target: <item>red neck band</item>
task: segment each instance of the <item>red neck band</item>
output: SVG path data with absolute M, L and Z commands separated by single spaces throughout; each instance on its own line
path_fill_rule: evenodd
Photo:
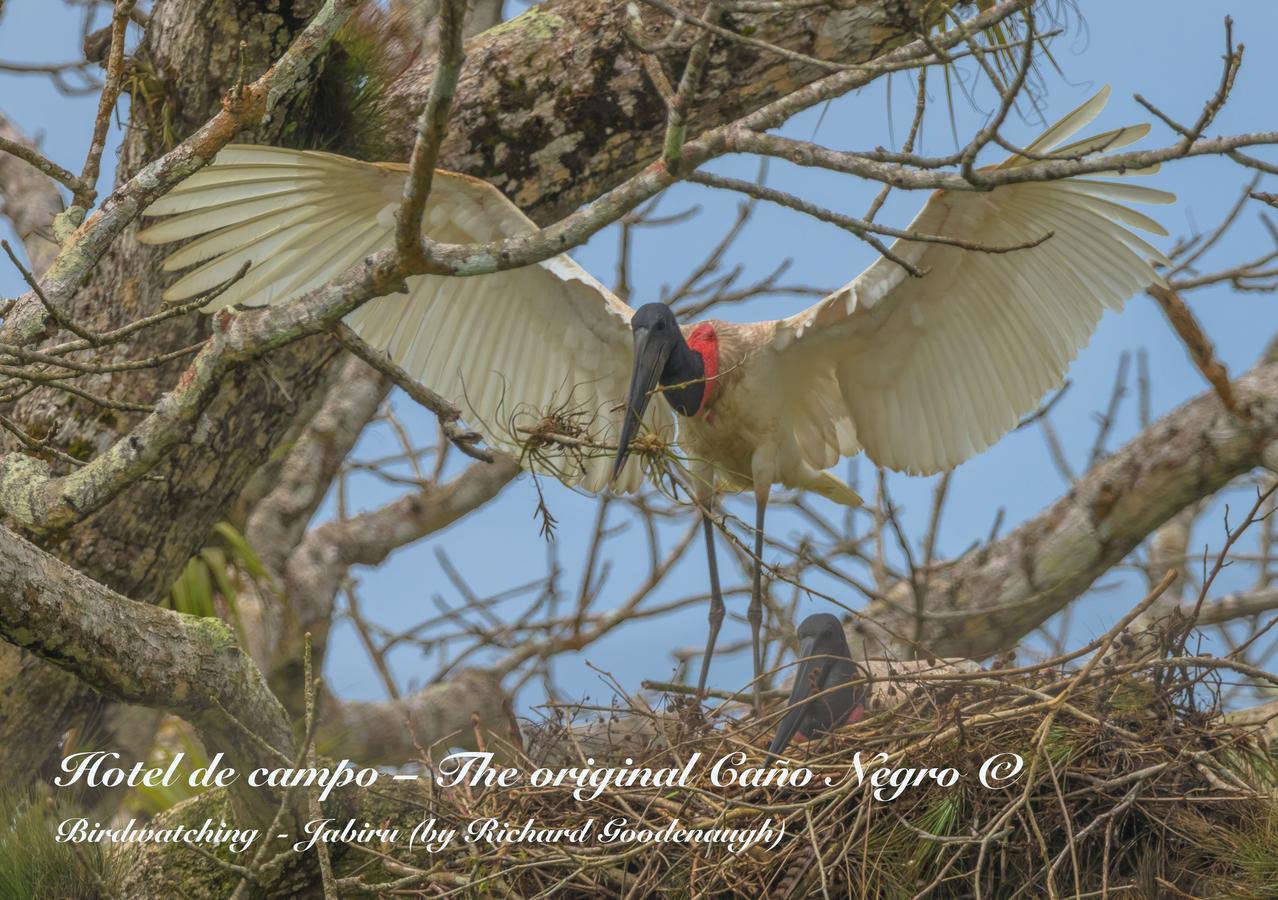
M 719 370 L 719 354 L 717 333 L 710 323 L 703 322 L 696 326 L 687 339 L 688 346 L 702 357 L 704 369 L 704 389 L 701 401 L 694 415 L 699 414 L 706 408 L 716 387 Z

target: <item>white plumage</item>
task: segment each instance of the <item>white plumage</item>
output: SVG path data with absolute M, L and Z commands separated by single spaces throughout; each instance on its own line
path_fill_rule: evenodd
M 756 334 L 741 354 L 772 369 L 776 419 L 772 432 L 775 480 L 796 486 L 858 449 L 888 468 L 924 474 L 951 468 L 991 445 L 1056 386 L 1106 310 L 1159 278 L 1150 264 L 1165 258 L 1130 229 L 1166 234 L 1156 222 L 1125 204 L 1172 202 L 1172 194 L 1123 182 L 1082 178 L 1004 186 L 989 192 L 935 192 L 909 230 L 989 246 L 1014 246 L 1052 234 L 1038 247 L 995 254 L 902 239 L 891 250 L 928 274 L 917 279 L 886 257 L 813 306 Z M 614 442 L 631 365 L 630 308 L 564 254 L 534 266 L 472 278 L 418 277 L 409 280 L 410 293 L 370 301 L 347 319 L 355 332 L 462 410 L 492 444 L 512 451 L 519 442 L 517 427 L 535 425 L 549 409 L 579 410 L 600 442 Z M 402 165 L 365 163 L 326 153 L 231 145 L 214 162 L 152 205 L 146 214 L 166 217 L 139 235 L 150 244 L 196 238 L 165 260 L 168 272 L 195 266 L 166 292 L 166 300 L 184 300 L 218 286 L 251 260 L 250 272 L 208 308 L 281 302 L 316 287 L 376 251 L 393 245 L 394 218 L 407 170 Z M 441 171 L 436 178 L 425 221 L 426 234 L 454 243 L 497 240 L 531 230 L 534 225 L 493 187 L 476 179 Z M 1058 147 L 1097 116 L 1108 97 L 1107 88 L 1030 144 L 1030 154 L 1066 156 L 1117 149 L 1145 135 L 1148 126 L 1129 127 Z M 595 457 L 580 471 L 568 459 L 554 474 L 595 491 L 607 486 L 608 460 Z M 652 403 L 648 427 L 670 432 L 670 409 Z M 630 462 L 615 487 L 633 491 L 641 481 L 637 463 Z M 1001 167 L 1024 165 L 1025 157 L 1011 157 Z
M 565 254 L 534 266 L 474 278 L 418 277 L 409 280 L 410 293 L 373 300 L 350 315 L 346 322 L 369 344 L 386 352 L 411 375 L 463 409 L 469 421 L 492 445 L 517 453 L 521 427 L 533 427 L 552 409 L 578 412 L 596 441 L 615 444 L 619 413 L 613 410 L 627 385 L 630 351 L 629 308 Z M 256 306 L 281 302 L 319 286 L 376 251 L 393 246 L 395 221 L 407 170 L 400 164 L 370 164 L 322 152 L 235 145 L 224 148 L 212 165 L 192 176 L 148 209 L 147 216 L 169 216 L 138 235 L 148 244 L 198 238 L 165 259 L 166 272 L 200 264 L 165 291 L 165 300 L 184 300 L 215 288 L 251 261 L 249 273 L 219 296 L 206 311 L 237 304 Z M 423 229 L 435 239 L 455 243 L 493 241 L 534 229 L 532 222 L 490 185 L 463 175 L 441 171 L 435 177 Z M 595 491 L 607 486 L 611 460 L 598 457 L 554 459 L 552 474 Z M 638 461 L 627 466 L 615 487 L 632 492 L 643 482 Z M 648 427 L 671 432 L 672 419 L 668 409 L 654 404 Z
M 622 407 L 633 372 L 638 385 L 640 333 L 658 368 L 688 355 L 708 324 L 713 350 L 694 350 L 705 368 L 698 401 L 680 418 L 679 437 L 699 494 L 707 496 L 720 486 L 753 488 L 758 506 L 755 549 L 761 556 L 764 508 L 773 482 L 814 490 L 841 503 L 858 503 L 857 494 L 825 470 L 859 449 L 883 467 L 923 474 L 950 469 L 994 443 L 1056 387 L 1106 310 L 1159 279 L 1154 266 L 1167 260 L 1132 229 L 1166 234 L 1158 224 L 1127 204 L 1172 202 L 1172 194 L 1122 181 L 1080 178 L 1008 185 L 986 192 L 935 192 L 909 227 L 911 232 L 1006 249 L 1044 238 L 1037 246 L 997 253 L 901 238 L 891 251 L 927 274 L 917 278 L 883 257 L 847 285 L 791 318 L 747 325 L 719 322 L 664 328 L 660 306 L 630 333 L 635 312 L 564 254 L 526 268 L 467 278 L 424 276 L 409 279 L 409 293 L 367 302 L 346 320 L 362 338 L 447 399 L 496 447 L 517 452 L 521 426 L 536 426 L 549 410 L 576 410 L 597 441 L 616 444 L 630 406 L 650 429 L 672 436 L 673 414 L 668 403 L 647 403 L 645 386 Z M 407 169 L 403 165 L 365 163 L 325 153 L 233 145 L 146 212 L 164 218 L 139 235 L 150 243 L 195 239 L 168 257 L 165 270 L 191 269 L 166 292 L 166 300 L 184 300 L 212 290 L 251 262 L 248 274 L 208 307 L 280 303 L 319 286 L 374 252 L 391 246 Z M 492 241 L 530 231 L 534 224 L 491 185 L 442 170 L 435 177 L 423 227 L 432 238 L 451 243 Z M 1098 115 L 1109 95 L 1107 87 L 1000 166 L 1011 169 L 1043 155 L 1073 157 L 1120 148 L 1145 135 L 1148 126 L 1123 128 L 1061 146 Z M 536 464 L 564 480 L 597 491 L 610 484 L 610 460 L 569 456 Z M 723 613 L 708 519 L 706 530 L 714 599 L 701 688 Z M 759 671 L 760 578 L 757 562 L 750 612 Z M 643 475 L 632 458 L 612 484 L 620 490 L 636 490 Z M 672 342 L 653 352 L 655 331 Z

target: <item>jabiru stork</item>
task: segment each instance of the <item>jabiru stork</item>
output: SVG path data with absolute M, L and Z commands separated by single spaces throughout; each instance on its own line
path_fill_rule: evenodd
M 852 657 L 842 625 L 836 617 L 826 612 L 807 616 L 796 629 L 799 642 L 796 672 L 786 710 L 769 747 L 765 767 L 770 766 L 796 735 L 806 740 L 845 724 L 859 721 L 864 715 L 868 698 L 868 689 L 863 672 Z
M 408 296 L 387 296 L 362 305 L 346 321 L 361 338 L 455 405 L 490 443 L 571 485 L 628 492 L 639 488 L 644 474 L 629 450 L 641 430 L 677 439 L 703 520 L 712 596 L 708 638 L 697 685 L 702 694 L 724 612 L 708 511 L 719 491 L 753 490 L 756 503 L 753 590 L 748 609 L 758 705 L 764 516 L 772 484 L 814 491 L 840 504 L 858 505 L 860 497 L 826 469 L 861 449 L 877 465 L 917 475 L 949 470 L 994 443 L 1063 381 L 1068 364 L 1088 340 L 1103 313 L 1159 279 L 1153 265 L 1167 259 L 1131 229 L 1167 233 L 1127 203 L 1171 203 L 1174 195 L 1120 181 L 1072 178 L 1051 182 L 1009 184 L 990 191 L 937 191 L 909 226 L 911 238 L 894 242 L 892 252 L 926 274 L 918 278 L 884 256 L 848 284 L 790 318 L 746 324 L 715 320 L 683 325 L 659 302 L 633 310 L 565 254 L 527 267 L 474 277 L 417 276 L 407 281 Z M 315 288 L 379 249 L 391 247 L 407 170 L 401 163 L 369 163 L 321 152 L 231 144 L 208 165 L 151 205 L 146 214 L 166 217 L 138 235 L 150 244 L 194 239 L 165 260 L 167 272 L 198 266 L 167 289 L 165 300 L 187 300 L 224 283 L 249 262 L 252 268 L 205 308 L 281 303 Z M 422 223 L 426 235 L 444 242 L 487 242 L 529 232 L 534 224 L 495 188 L 475 178 L 440 170 Z M 1063 144 L 1099 114 L 1109 96 L 1107 87 L 999 167 L 1013 168 L 1044 156 L 1075 157 L 1124 147 L 1148 133 L 1148 125 L 1127 127 Z M 587 412 L 589 436 L 617 455 L 529 459 L 520 430 L 540 424 L 551 408 Z M 1010 253 L 962 249 L 945 238 L 993 248 L 1039 243 Z

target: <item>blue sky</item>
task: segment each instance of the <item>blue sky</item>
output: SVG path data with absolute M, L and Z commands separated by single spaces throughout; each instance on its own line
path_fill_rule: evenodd
M 1278 32 L 1278 5 L 1266 0 L 1232 0 L 1228 3 L 1079 0 L 1077 13 L 1067 13 L 1052 51 L 1062 71 L 1043 65 L 1043 116 L 1052 121 L 1108 83 L 1115 91 L 1097 129 L 1150 119 L 1131 96 L 1138 92 L 1181 120 L 1193 120 L 1220 77 L 1224 13 L 1233 15 L 1237 39 L 1251 45 L 1231 103 L 1211 130 L 1220 133 L 1274 128 L 1278 57 L 1265 42 Z M 434 551 L 442 546 L 479 592 L 495 591 L 543 574 L 549 550 L 534 522 L 535 492 L 525 478 L 491 505 L 440 535 L 400 551 L 379 571 L 358 572 L 365 613 L 395 629 L 434 614 L 433 595 L 457 605 L 459 597 L 440 571 Z M 1081 469 L 1095 435 L 1093 415 L 1105 405 L 1122 352 L 1148 351 L 1154 416 L 1161 415 L 1204 388 L 1200 377 L 1152 301 L 1136 296 L 1121 314 L 1109 314 L 1068 374 L 1073 386 L 1052 413 L 1072 464 Z M 1040 431 L 1026 428 L 958 469 L 939 543 L 941 556 L 956 554 L 987 533 L 1000 507 L 1005 510 L 1004 531 L 1043 508 L 1067 488 L 1048 458 Z M 837 229 L 779 208 L 761 209 L 727 261 L 761 277 L 785 256 L 794 260 L 787 280 L 834 288 L 872 262 L 872 250 Z M 672 672 L 670 649 L 703 643 L 706 612 L 698 608 L 630 626 L 556 667 L 560 687 L 570 694 L 604 697 L 609 693 L 587 662 L 609 671 L 631 690 L 644 678 L 664 678 Z M 693 187 L 677 187 L 662 202 L 666 212 L 700 203 L 704 213 L 689 224 L 644 232 L 635 254 L 636 302 L 657 298 L 661 285 L 679 283 L 718 239 L 735 214 L 737 198 Z M 913 109 L 913 86 L 900 77 L 889 95 L 883 82 L 795 119 L 785 132 L 847 150 L 900 145 Z M 0 74 L 0 109 L 30 133 L 42 133 L 46 152 L 68 168 L 78 169 L 87 143 L 95 98 L 62 98 L 43 79 Z M 1170 165 L 1146 183 L 1177 192 L 1179 203 L 1152 211 L 1175 236 L 1211 228 L 1235 200 L 1249 173 L 1220 160 L 1196 160 Z M 1278 327 L 1274 298 L 1217 288 L 1194 293 L 1191 303 L 1232 373 L 1249 368 Z M 0 60 L 70 60 L 77 55 L 77 15 L 51 0 L 8 0 L 0 27 Z M 773 163 L 768 183 L 855 215 L 861 214 L 878 187 L 831 174 Z M 557 549 L 567 592 L 575 590 L 594 513 L 594 501 L 552 484 L 546 494 L 559 522 Z M 380 685 L 352 632 L 341 625 L 331 645 L 327 669 L 335 689 L 345 696 L 380 697 Z M 1079 605 L 1071 630 L 1079 642 L 1102 630 L 1141 596 L 1140 583 L 1118 575 L 1103 580 L 1114 587 Z M 622 600 L 646 572 L 641 542 L 622 536 L 613 545 L 611 576 L 598 606 L 605 608 Z M 922 533 L 934 480 L 893 476 L 890 485 L 911 534 Z M 1212 260 L 1226 265 L 1264 252 L 1268 243 L 1253 210 Z M 954 149 L 939 78 L 933 78 L 933 105 L 922 134 L 922 151 L 939 154 Z M 607 283 L 615 267 L 616 232 L 610 228 L 573 255 Z M 705 590 L 704 567 L 699 547 L 671 575 L 657 596 L 672 597 Z M 992 106 L 992 91 L 977 83 L 971 103 L 959 97 L 954 110 L 960 135 L 971 134 Z M 740 320 L 789 314 L 800 304 L 790 300 L 761 300 L 724 314 Z M 353 481 L 352 505 L 366 509 L 387 501 L 395 492 L 370 478 Z M 437 662 L 407 648 L 393 658 L 404 680 L 427 677 Z M 920 194 L 897 193 L 879 220 L 901 226 L 924 201 Z M 1122 408 L 1109 446 L 1116 447 L 1140 429 L 1133 397 Z M 717 663 L 712 678 L 727 687 L 744 681 L 745 659 Z M 1004 130 L 1010 139 L 1024 144 L 1041 130 L 1041 120 L 1013 118 Z M 404 400 L 398 410 L 424 439 L 434 432 L 429 418 Z M 363 440 L 359 453 L 371 458 L 391 447 L 389 435 L 376 429 Z M 716 163 L 716 170 L 753 178 L 758 164 L 745 158 Z M 1220 518 L 1208 516 L 1194 542 L 1219 544 Z M 16 272 L 0 266 L 0 294 L 11 295 L 21 288 Z M 776 537 L 790 537 L 795 523 L 777 515 L 770 530 Z M 1168 131 L 1158 126 L 1142 146 L 1168 143 Z M 729 621 L 724 639 L 744 637 L 745 625 Z M 823 608 L 818 601 L 805 601 L 803 612 Z

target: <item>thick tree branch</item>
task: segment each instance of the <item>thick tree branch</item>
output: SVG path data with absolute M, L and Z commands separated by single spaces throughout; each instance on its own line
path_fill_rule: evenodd
M 520 472 L 514 460 L 503 456 L 490 463 L 474 463 L 452 480 L 441 485 L 433 484 L 378 509 L 346 519 L 330 521 L 309 532 L 287 561 L 286 587 L 301 628 L 323 627 L 331 616 L 332 605 L 345 572 L 351 565 L 377 565 L 395 550 L 446 527 L 491 499 Z
M 1278 588 L 1269 587 L 1247 591 L 1234 592 L 1205 602 L 1197 611 L 1194 621 L 1203 626 L 1221 624 L 1278 610 Z M 1188 620 L 1195 611 L 1195 604 L 1183 604 L 1180 608 L 1181 614 Z
M 1270 464 L 1278 446 L 1278 364 L 1266 362 L 1233 383 L 1236 397 L 1253 415 L 1250 421 L 1241 420 L 1225 409 L 1214 391 L 1198 396 L 1164 417 L 1078 480 L 1067 495 L 1005 537 L 953 561 L 940 564 L 929 572 L 928 605 L 920 644 L 933 654 L 978 658 L 1015 646 L 1020 638 L 1071 602 L 1171 516 L 1256 467 Z M 893 633 L 912 633 L 915 611 L 909 582 L 900 582 L 883 599 L 872 602 L 851 629 L 850 637 L 870 647 L 873 656 L 881 646 L 894 646 Z
M 444 741 L 444 746 L 472 747 L 476 745 L 476 726 L 511 740 L 518 738 L 518 727 L 499 676 L 487 670 L 461 669 L 444 682 L 430 685 L 408 696 L 389 701 L 333 701 L 323 711 L 320 744 L 325 753 L 338 758 L 349 758 L 365 764 L 401 765 Z
M 14 230 L 23 243 L 31 269 L 39 275 L 57 255 L 57 245 L 52 236 L 52 221 L 62 210 L 63 204 L 55 183 L 50 177 L 28 164 L 29 157 L 15 155 L 15 151 L 25 150 L 39 157 L 30 142 L 0 113 L 0 211 L 11 223 Z
M 73 674 L 116 701 L 169 710 L 193 723 L 211 751 L 226 752 L 228 763 L 243 772 L 259 766 L 276 767 L 293 753 L 293 738 L 285 713 L 248 656 L 240 649 L 230 628 L 216 619 L 190 617 L 146 604 L 136 603 L 95 582 L 6 529 L 0 528 L 0 636 Z M 258 821 L 268 821 L 275 810 L 268 793 L 242 783 L 237 797 Z
M 293 445 L 280 470 L 272 488 L 254 507 L 244 529 L 245 537 L 271 572 L 282 578 L 287 557 L 300 542 L 308 524 L 351 450 L 389 392 L 389 381 L 361 360 L 352 358 L 343 364 L 338 378 L 319 409 Z

